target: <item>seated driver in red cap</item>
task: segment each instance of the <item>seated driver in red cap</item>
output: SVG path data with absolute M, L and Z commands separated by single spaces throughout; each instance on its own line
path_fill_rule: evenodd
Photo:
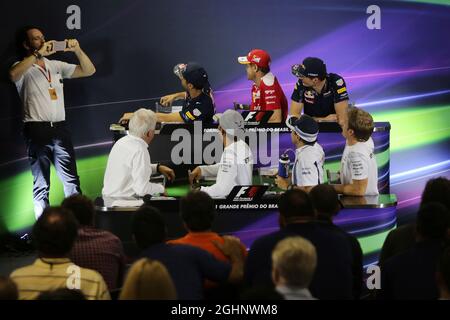
M 246 70 L 248 79 L 254 82 L 252 89 L 252 101 L 250 107 L 250 111 L 268 111 L 270 110 L 274 112 L 269 121 L 270 122 L 278 123 L 283 122 L 286 120 L 288 112 L 288 105 L 286 97 L 276 77 L 270 71 L 270 65 L 271 59 L 269 55 L 266 51 L 258 49 L 254 49 L 246 56 L 238 58 L 238 63 L 246 65 Z

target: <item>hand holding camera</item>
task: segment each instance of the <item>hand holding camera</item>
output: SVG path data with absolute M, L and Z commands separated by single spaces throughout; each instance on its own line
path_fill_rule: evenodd
M 56 52 L 54 49 L 54 42 L 56 41 L 46 41 L 39 50 L 34 51 L 34 55 L 39 58 L 49 56 L 55 53 Z

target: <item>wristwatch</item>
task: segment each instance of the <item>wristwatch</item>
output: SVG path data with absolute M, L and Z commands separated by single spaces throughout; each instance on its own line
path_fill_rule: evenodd
M 42 59 L 43 55 L 42 57 L 42 53 L 41 55 L 38 50 L 35 50 L 33 53 L 33 54 L 38 60 Z

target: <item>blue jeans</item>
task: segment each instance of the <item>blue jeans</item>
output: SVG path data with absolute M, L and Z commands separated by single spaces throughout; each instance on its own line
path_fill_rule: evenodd
M 27 146 L 29 160 L 33 177 L 33 194 L 34 208 L 36 219 L 41 215 L 43 211 L 49 204 L 50 180 L 50 167 L 53 162 L 57 173 L 64 187 L 64 193 L 66 197 L 76 194 L 81 193 L 79 177 L 77 173 L 76 163 L 74 150 L 69 131 L 67 130 L 65 122 L 49 123 L 51 122 L 29 122 L 24 124 L 24 134 Z

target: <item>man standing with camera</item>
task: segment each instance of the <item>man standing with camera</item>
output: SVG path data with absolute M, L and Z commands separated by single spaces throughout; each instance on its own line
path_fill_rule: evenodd
M 63 86 L 63 79 L 71 79 L 92 76 L 96 70 L 89 58 L 82 50 L 76 39 L 65 40 L 65 44 L 57 41 L 46 41 L 41 28 L 30 26 L 24 28 L 20 34 L 20 42 L 25 50 L 25 56 L 23 60 L 15 63 L 9 70 L 10 78 L 15 84 L 23 105 L 24 134 L 26 141 L 29 160 L 33 176 L 33 196 L 36 219 L 40 216 L 45 207 L 49 206 L 50 176 L 50 164 L 54 164 L 56 171 L 63 184 L 66 197 L 77 193 L 81 193 L 79 177 L 77 172 L 74 149 L 65 121 L 65 112 Z M 60 61 L 46 59 L 57 51 L 74 52 L 79 61 L 79 65 L 71 64 Z

